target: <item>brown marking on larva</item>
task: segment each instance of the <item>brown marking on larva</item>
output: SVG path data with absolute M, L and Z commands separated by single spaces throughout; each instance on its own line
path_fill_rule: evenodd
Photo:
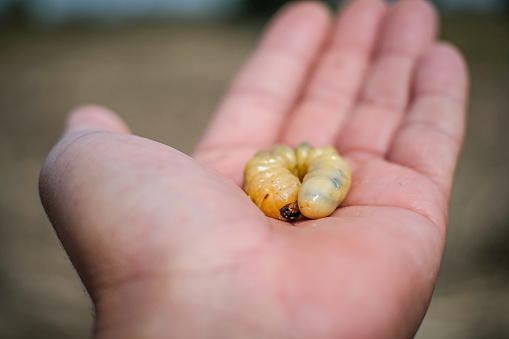
M 269 194 L 267 194 L 264 196 L 264 200 L 266 200 L 269 196 Z
M 280 213 L 282 217 L 286 219 L 291 220 L 298 218 L 301 214 L 301 213 L 298 207 L 298 203 L 297 202 L 293 202 L 291 203 L 286 205 L 280 209 Z

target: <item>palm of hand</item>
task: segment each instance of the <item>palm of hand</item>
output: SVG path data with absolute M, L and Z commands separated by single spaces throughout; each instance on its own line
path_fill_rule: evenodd
M 461 60 L 450 47 L 432 44 L 433 16 L 428 6 L 419 1 L 409 1 L 389 11 L 380 1 L 356 1 L 343 12 L 326 51 L 318 55 L 329 25 L 322 8 L 309 3 L 292 7 L 275 22 L 230 92 L 195 155 L 199 162 L 161 144 L 119 132 L 128 131 L 117 118 L 95 108 L 84 109 L 70 118 L 68 133 L 49 158 L 41 176 L 41 192 L 45 206 L 69 254 L 91 294 L 98 311 L 98 333 L 104 335 L 164 333 L 165 328 L 183 337 L 286 337 L 405 337 L 414 334 L 427 308 L 440 263 L 447 219 L 447 207 L 454 166 L 461 142 L 465 78 Z M 265 217 L 239 187 L 243 166 L 253 152 L 281 141 L 292 145 L 305 140 L 315 144 L 335 144 L 354 170 L 353 186 L 343 205 L 331 217 L 300 222 L 294 225 Z M 308 85 L 304 87 L 313 60 L 319 60 Z M 346 79 L 331 83 L 331 72 Z M 62 191 L 59 198 L 48 199 L 57 188 Z M 380 37 L 375 33 L 383 20 L 385 24 Z M 436 122 L 439 113 L 447 116 Z M 361 23 L 365 29 L 356 31 Z

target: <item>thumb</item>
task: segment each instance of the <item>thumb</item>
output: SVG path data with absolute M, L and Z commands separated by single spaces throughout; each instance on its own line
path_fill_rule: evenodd
M 39 187 L 40 197 L 45 210 L 71 260 L 91 294 L 99 272 L 109 271 L 103 267 L 112 261 L 104 258 L 110 253 L 110 243 L 104 244 L 103 240 L 106 227 L 101 218 L 122 213 L 103 202 L 111 198 L 107 189 L 112 187 L 105 185 L 113 180 L 105 174 L 112 165 L 117 170 L 119 166 L 115 160 L 109 168 L 106 159 L 110 159 L 119 152 L 97 147 L 109 142 L 114 138 L 125 140 L 129 129 L 122 119 L 110 110 L 99 106 L 88 105 L 76 108 L 68 116 L 61 139 L 49 154 L 42 167 L 39 178 Z M 101 133 L 101 135 L 91 135 L 98 131 L 114 133 Z M 87 134 L 91 137 L 86 140 L 80 137 Z
M 125 133 L 130 133 L 130 129 L 120 117 L 107 108 L 95 105 L 85 105 L 75 108 L 68 116 L 64 130 L 64 136 L 69 134 L 76 133 L 98 130 Z

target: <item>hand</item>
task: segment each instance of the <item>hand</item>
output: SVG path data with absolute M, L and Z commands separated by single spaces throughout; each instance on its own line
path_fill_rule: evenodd
M 442 256 L 452 179 L 463 135 L 467 79 L 464 63 L 458 52 L 449 45 L 435 41 L 435 13 L 426 1 L 404 0 L 390 7 L 380 0 L 355 0 L 344 8 L 333 25 L 328 11 L 320 3 L 301 2 L 288 6 L 273 21 L 257 49 L 233 85 L 192 158 L 162 144 L 134 136 L 117 116 L 100 107 L 82 107 L 71 114 L 63 137 L 45 161 L 39 182 L 43 204 L 64 246 L 93 299 L 96 309 L 96 333 L 97 337 L 248 338 L 408 338 L 414 335 L 428 307 Z M 353 168 L 353 184 L 347 199 L 331 217 L 292 224 L 265 217 L 240 188 L 244 164 L 259 149 L 269 149 L 278 141 L 293 146 L 304 140 L 314 145 L 334 144 Z

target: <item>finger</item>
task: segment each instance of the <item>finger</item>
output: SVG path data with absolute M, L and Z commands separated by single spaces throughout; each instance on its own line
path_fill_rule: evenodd
M 357 151 L 378 156 L 384 155 L 402 118 L 408 103 L 413 72 L 417 60 L 430 46 L 435 35 L 436 27 L 436 16 L 434 10 L 428 2 L 417 0 L 398 1 L 389 13 L 382 31 L 379 45 L 373 63 L 366 80 L 358 105 L 347 121 L 339 139 L 339 148 L 344 153 Z
M 284 9 L 269 28 L 253 56 L 245 66 L 231 88 L 198 148 L 198 153 L 211 149 L 239 147 L 245 145 L 253 145 L 259 148 L 271 146 L 277 139 L 286 115 L 299 93 L 308 70 L 323 42 L 329 27 L 329 14 L 326 8 L 318 3 L 308 2 L 299 2 Z
M 130 129 L 120 117 L 108 109 L 99 106 L 91 105 L 81 106 L 73 110 L 68 117 L 64 130 L 64 134 L 79 132 L 102 130 L 123 133 L 130 133 Z
M 374 48 L 374 44 L 387 7 L 383 1 L 377 0 L 358 0 L 349 3 L 340 13 L 327 49 L 319 61 L 315 72 L 301 102 L 285 127 L 283 141 L 288 144 L 293 145 L 306 141 L 314 145 L 331 144 L 342 124 L 347 112 L 356 98 Z
M 450 45 L 442 44 L 436 44 L 423 58 L 418 67 L 415 81 L 414 100 L 409 114 L 404 121 L 400 130 L 394 139 L 394 143 L 388 155 L 389 160 L 409 167 L 425 174 L 435 181 L 448 197 L 451 188 L 454 171 L 462 144 L 465 126 L 465 116 L 467 96 L 468 78 L 466 66 L 459 52 Z

